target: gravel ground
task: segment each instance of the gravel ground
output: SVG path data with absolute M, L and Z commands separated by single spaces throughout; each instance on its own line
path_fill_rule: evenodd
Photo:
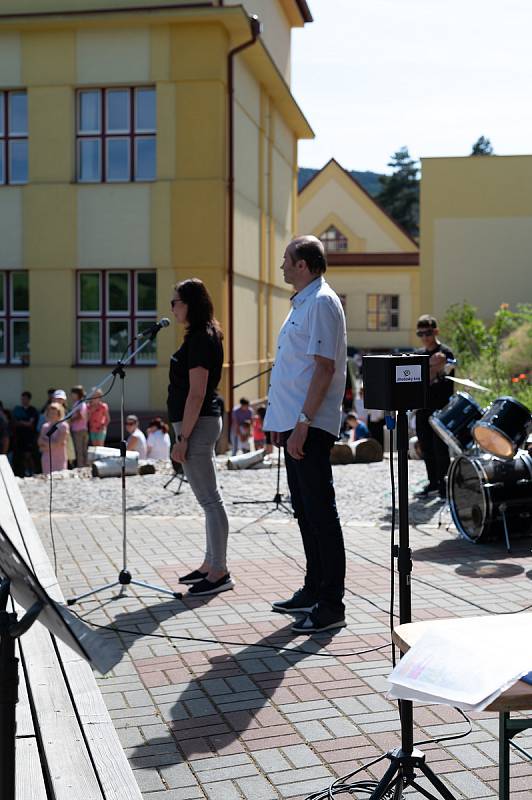
M 388 525 L 391 517 L 391 492 L 389 458 L 382 462 L 370 464 L 354 464 L 333 467 L 338 509 L 343 522 Z M 93 515 L 114 515 L 121 512 L 121 478 L 92 478 L 89 468 L 54 473 L 53 484 L 52 509 L 54 513 L 85 513 Z M 126 478 L 126 506 L 129 513 L 135 515 L 167 516 L 200 514 L 201 510 L 187 484 L 183 484 L 180 494 L 174 494 L 178 487 L 178 478 L 165 489 L 164 484 L 174 475 L 170 463 L 158 462 L 156 474 Z M 234 505 L 235 500 L 272 500 L 276 493 L 277 471 L 274 466 L 268 469 L 235 471 L 226 469 L 227 457 L 218 457 L 219 480 L 229 515 L 233 517 L 255 518 L 275 509 L 274 503 Z M 410 520 L 412 524 L 437 524 L 442 504 L 433 494 L 428 500 L 414 497 L 414 492 L 423 486 L 426 478 L 423 462 L 409 461 Z M 19 485 L 30 512 L 36 514 L 48 512 L 50 496 L 50 480 L 43 475 L 19 480 Z M 284 501 L 289 505 L 285 472 L 281 467 L 280 491 Z M 445 510 L 443 518 L 446 523 L 450 517 Z

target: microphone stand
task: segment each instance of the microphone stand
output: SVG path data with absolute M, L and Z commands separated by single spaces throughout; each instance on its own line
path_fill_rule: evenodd
M 279 447 L 278 452 L 277 469 L 276 491 L 273 500 L 252 500 L 232 501 L 233 505 L 241 504 L 244 505 L 248 504 L 251 505 L 274 504 L 275 508 L 265 513 L 264 516 L 275 511 L 282 511 L 286 513 L 292 514 L 293 510 L 284 503 L 280 491 L 280 474 L 281 448 Z M 262 371 L 257 374 L 238 383 L 232 387 L 233 390 L 271 371 L 274 366 Z
M 126 502 L 126 459 L 127 443 L 125 437 L 125 416 L 124 412 L 125 400 L 125 368 L 133 359 L 157 335 L 159 328 L 157 328 L 124 360 L 120 359 L 110 373 L 99 386 L 106 382 L 111 376 L 115 379 L 120 378 L 121 395 L 120 406 L 122 439 L 120 443 L 121 471 L 122 526 L 122 568 L 119 573 L 116 581 L 101 586 L 77 596 L 67 599 L 67 604 L 70 605 L 105 590 L 120 586 L 119 597 L 123 595 L 125 587 L 130 584 L 142 587 L 162 594 L 166 594 L 181 600 L 182 594 L 165 588 L 156 586 L 143 581 L 134 580 L 127 566 L 127 525 Z M 69 416 L 73 414 L 74 408 Z

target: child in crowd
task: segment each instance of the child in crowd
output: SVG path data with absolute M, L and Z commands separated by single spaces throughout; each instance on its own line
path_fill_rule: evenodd
M 61 403 L 53 402 L 48 405 L 45 413 L 46 420 L 41 429 L 38 439 L 38 446 L 41 453 L 41 457 L 42 473 L 49 474 L 53 471 L 58 471 L 67 469 L 67 441 L 69 433 L 68 423 L 62 421 L 64 416 L 64 409 Z M 46 434 L 55 423 L 59 423 L 57 428 L 50 438 Z
M 74 445 L 76 461 L 76 467 L 80 468 L 87 465 L 88 434 L 88 409 L 87 405 L 83 400 L 85 392 L 83 386 L 78 385 L 71 388 L 71 399 L 72 405 L 76 410 L 70 420 L 70 429 Z
M 263 430 L 263 423 L 266 412 L 266 407 L 262 405 L 257 408 L 256 414 L 253 417 L 252 423 L 253 427 L 253 436 L 255 451 L 264 448 L 266 443 L 266 436 Z
M 91 399 L 88 404 L 89 411 L 88 416 L 89 444 L 93 446 L 104 446 L 107 434 L 107 428 L 110 422 L 110 417 L 108 405 L 102 399 L 102 390 L 96 389 L 91 392 Z

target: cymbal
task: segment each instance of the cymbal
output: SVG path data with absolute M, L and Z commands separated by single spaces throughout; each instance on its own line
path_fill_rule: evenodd
M 489 391 L 489 389 L 476 383 L 469 379 L 462 379 L 454 377 L 447 375 L 446 378 L 456 383 L 475 389 L 482 391 Z

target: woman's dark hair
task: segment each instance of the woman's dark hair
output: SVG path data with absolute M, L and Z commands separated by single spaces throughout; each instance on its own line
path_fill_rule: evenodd
M 190 278 L 177 284 L 174 289 L 181 301 L 187 305 L 187 334 L 194 331 L 206 331 L 210 333 L 214 333 L 221 339 L 224 337 L 219 323 L 214 316 L 214 309 L 212 300 L 208 291 L 204 283 L 200 279 L 194 278 Z
M 164 432 L 164 433 L 168 433 L 169 429 L 168 425 L 163 421 L 161 417 L 155 417 L 148 424 L 147 428 L 153 427 Z

